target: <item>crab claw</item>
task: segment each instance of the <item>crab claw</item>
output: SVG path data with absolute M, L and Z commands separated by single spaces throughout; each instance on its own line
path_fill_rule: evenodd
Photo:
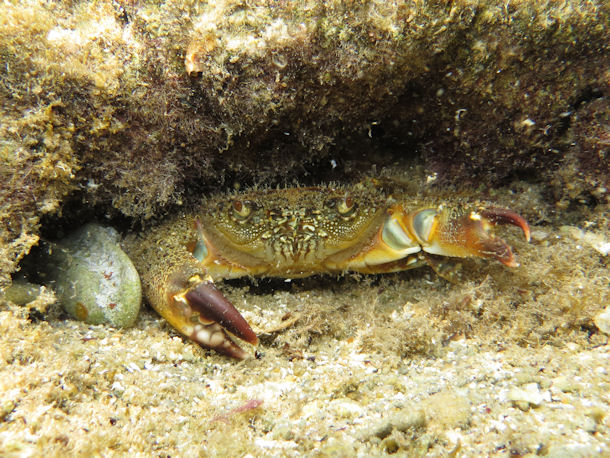
M 492 225 L 512 225 L 518 227 L 523 231 L 526 241 L 530 242 L 530 230 L 529 225 L 524 218 L 515 212 L 508 209 L 498 208 L 491 208 L 493 209 L 481 210 L 480 212 L 481 216 L 489 221 Z
M 419 239 L 424 251 L 429 253 L 446 256 L 466 257 L 471 256 L 496 259 L 508 267 L 517 267 L 518 265 L 510 246 L 502 239 L 493 235 L 491 231 L 494 226 L 508 224 L 521 228 L 528 242 L 530 238 L 529 225 L 523 217 L 508 209 L 492 208 L 468 213 L 456 214 L 444 209 L 425 209 L 410 215 L 410 229 Z
M 198 274 L 189 279 L 190 287 L 172 296 L 173 310 L 164 316 L 170 323 L 183 334 L 201 345 L 237 359 L 244 359 L 249 355 L 232 340 L 230 334 L 253 345 L 257 345 L 258 338 L 249 325 L 239 312 L 224 296 L 216 287 L 210 277 L 202 279 Z

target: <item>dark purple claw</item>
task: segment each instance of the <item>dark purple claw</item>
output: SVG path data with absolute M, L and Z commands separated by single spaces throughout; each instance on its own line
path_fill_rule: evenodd
M 204 320 L 217 323 L 232 334 L 241 339 L 253 345 L 258 345 L 258 338 L 247 322 L 238 311 L 222 294 L 215 286 L 212 282 L 203 281 L 186 292 L 184 296 L 192 308 L 199 313 L 201 318 Z

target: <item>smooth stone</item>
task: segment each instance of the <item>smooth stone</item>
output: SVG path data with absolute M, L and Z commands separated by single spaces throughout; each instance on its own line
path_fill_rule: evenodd
M 606 306 L 604 310 L 594 316 L 593 320 L 598 329 L 604 333 L 610 336 L 610 306 Z
M 41 290 L 41 286 L 29 282 L 23 279 L 16 279 L 8 286 L 4 292 L 4 298 L 9 301 L 19 305 L 26 305 L 38 298 Z
M 119 245 L 119 235 L 115 229 L 94 224 L 87 224 L 53 246 L 50 254 L 49 265 L 44 268 L 63 308 L 73 318 L 92 324 L 109 324 L 115 327 L 127 327 L 134 323 L 138 314 L 142 298 L 141 283 L 137 272 L 132 262 Z

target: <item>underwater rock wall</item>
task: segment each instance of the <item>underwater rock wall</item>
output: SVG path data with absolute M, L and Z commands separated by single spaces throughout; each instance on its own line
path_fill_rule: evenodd
M 529 176 L 548 181 L 551 198 L 567 207 L 575 200 L 607 201 L 608 49 L 608 3 L 601 1 L 513 1 L 413 2 L 409 1 L 317 2 L 166 1 L 156 5 L 146 1 L 52 2 L 30 1 L 4 2 L 0 30 L 0 285 L 8 283 L 8 276 L 38 239 L 41 215 L 60 215 L 69 199 L 71 213 L 94 205 L 100 214 L 117 214 L 140 220 L 157 216 L 207 190 L 240 182 L 286 182 L 321 164 L 358 154 L 372 164 L 379 157 L 420 156 L 428 174 L 439 177 L 439 184 L 467 183 L 492 185 L 511 177 Z M 338 169 L 332 179 L 351 178 L 364 170 Z

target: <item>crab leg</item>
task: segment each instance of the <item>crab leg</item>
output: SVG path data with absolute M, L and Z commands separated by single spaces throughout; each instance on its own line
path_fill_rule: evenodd
M 247 357 L 247 353 L 232 340 L 229 334 L 256 346 L 259 340 L 247 322 L 238 311 L 224 296 L 216 287 L 210 277 L 202 278 L 197 274 L 189 279 L 189 288 L 173 295 L 171 301 L 174 305 L 174 310 L 170 310 L 164 316 L 169 322 L 183 334 L 201 345 L 215 350 L 228 356 L 238 359 L 243 359 Z
M 467 213 L 457 213 L 440 208 L 438 209 L 427 209 L 408 214 L 405 223 L 411 234 L 416 236 L 424 251 L 428 253 L 446 256 L 466 257 L 473 256 L 496 259 L 508 267 L 515 267 L 519 265 L 516 260 L 510 246 L 502 239 L 493 235 L 491 231 L 495 225 L 511 225 L 521 228 L 528 242 L 530 238 L 529 226 L 525 219 L 513 211 L 499 208 L 486 209 Z

